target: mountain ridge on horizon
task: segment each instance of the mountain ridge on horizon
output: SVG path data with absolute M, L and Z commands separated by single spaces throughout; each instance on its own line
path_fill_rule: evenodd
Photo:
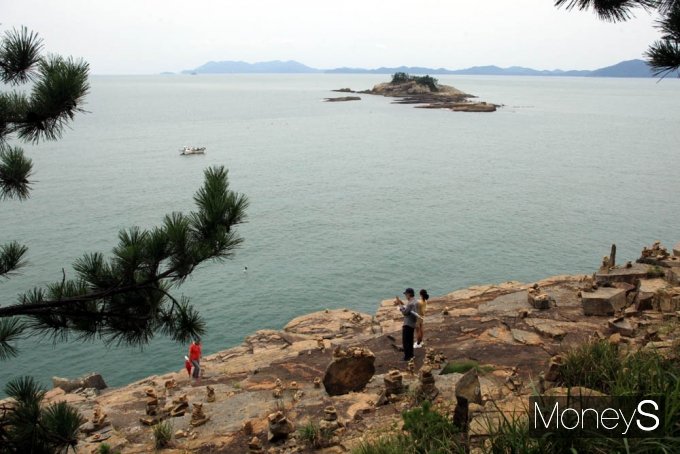
M 310 67 L 293 60 L 282 61 L 278 60 L 250 63 L 242 61 L 210 61 L 192 70 L 180 71 L 184 74 L 241 74 L 245 73 L 258 74 L 278 73 L 285 74 L 316 73 L 339 74 L 392 74 L 396 72 L 406 72 L 412 74 L 452 75 L 493 75 L 548 76 L 597 77 L 655 77 L 646 62 L 638 59 L 624 61 L 608 66 L 592 70 L 539 70 L 518 66 L 504 68 L 493 65 L 479 66 L 456 70 L 452 70 L 444 68 L 431 68 L 415 66 L 383 67 L 371 69 L 346 67 L 342 67 L 330 69 L 319 69 Z

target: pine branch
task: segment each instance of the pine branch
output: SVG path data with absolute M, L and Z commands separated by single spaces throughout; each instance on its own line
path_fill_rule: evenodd
M 5 83 L 14 85 L 29 82 L 34 78 L 35 74 L 34 68 L 38 65 L 43 44 L 37 33 L 29 32 L 26 27 L 22 27 L 18 30 L 7 31 L 0 46 L 0 79 Z
M 86 254 L 72 265 L 79 278 L 72 280 L 63 279 L 43 288 L 37 288 L 23 295 L 19 303 L 0 308 L 0 317 L 22 316 L 26 318 L 26 329 L 40 335 L 51 337 L 54 342 L 66 340 L 71 331 L 84 341 L 98 336 L 108 343 L 124 343 L 132 345 L 144 345 L 158 332 L 166 334 L 177 341 L 184 341 L 205 331 L 205 323 L 185 298 L 178 300 L 169 293 L 168 289 L 183 282 L 200 264 L 209 261 L 218 261 L 230 257 L 242 241 L 233 228 L 245 220 L 246 197 L 229 190 L 226 169 L 219 167 L 205 170 L 205 183 L 195 196 L 198 210 L 187 215 L 174 213 L 165 217 L 163 225 L 148 231 L 136 228 L 120 231 L 118 245 L 113 248 L 111 259 L 106 260 L 102 254 Z
M 0 200 L 13 198 L 21 200 L 29 198 L 31 186 L 29 179 L 32 174 L 32 160 L 26 157 L 21 149 L 16 147 L 2 147 L 0 150 Z
M 555 6 L 559 8 L 564 6 L 568 11 L 574 8 L 581 10 L 592 8 L 600 20 L 615 22 L 625 21 L 634 17 L 632 10 L 639 7 L 647 10 L 656 8 L 658 5 L 658 0 L 555 0 Z
M 24 255 L 29 251 L 27 247 L 16 242 L 11 242 L 4 245 L 0 245 L 0 277 L 7 277 L 16 273 L 17 270 L 26 265 L 26 261 L 24 259 Z

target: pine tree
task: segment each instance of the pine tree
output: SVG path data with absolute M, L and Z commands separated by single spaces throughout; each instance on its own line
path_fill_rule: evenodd
M 175 298 L 170 291 L 180 284 L 202 263 L 229 258 L 242 241 L 233 228 L 244 220 L 248 202 L 246 197 L 230 190 L 227 170 L 222 167 L 206 169 L 204 183 L 194 197 L 196 210 L 188 214 L 174 213 L 165 216 L 160 226 L 147 230 L 134 227 L 120 232 L 118 244 L 107 259 L 102 253 L 85 254 L 73 264 L 74 278 L 68 279 L 64 270 L 60 279 L 44 288 L 35 288 L 20 296 L 16 303 L 0 302 L 0 360 L 16 356 L 21 338 L 33 334 L 47 335 L 57 342 L 73 337 L 82 340 L 101 339 L 105 342 L 140 346 L 149 342 L 155 334 L 162 333 L 181 343 L 204 333 L 205 323 L 186 298 Z M 9 146 L 11 140 L 34 142 L 59 139 L 63 129 L 80 111 L 88 88 L 88 63 L 58 56 L 41 57 L 42 43 L 37 34 L 23 28 L 6 33 L 0 44 L 0 75 L 7 88 L 31 81 L 31 93 L 15 91 L 0 93 L 0 198 L 26 199 L 30 193 L 32 162 L 19 147 Z M 25 266 L 26 247 L 15 241 L 0 246 L 0 279 L 9 277 Z
M 625 21 L 633 17 L 633 12 L 637 7 L 649 11 L 656 10 L 661 15 L 655 26 L 662 32 L 661 38 L 650 45 L 645 54 L 648 63 L 655 75 L 663 77 L 673 72 L 680 74 L 680 0 L 555 0 L 555 4 L 558 8 L 563 6 L 567 9 L 576 8 L 582 10 L 592 8 L 600 19 L 613 22 Z

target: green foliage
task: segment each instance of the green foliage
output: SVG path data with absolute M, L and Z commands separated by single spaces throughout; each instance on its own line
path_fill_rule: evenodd
M 0 200 L 5 199 L 14 199 L 23 200 L 28 198 L 30 189 L 31 188 L 29 179 L 32 173 L 32 160 L 26 157 L 22 149 L 14 147 L 4 146 L 0 145 Z
M 575 8 L 582 10 L 592 8 L 600 19 L 612 22 L 626 21 L 634 17 L 633 11 L 637 8 L 650 11 L 655 10 L 661 15 L 661 19 L 657 21 L 656 26 L 662 34 L 661 39 L 654 42 L 645 53 L 649 65 L 656 76 L 664 77 L 674 71 L 680 71 L 680 0 L 555 0 L 555 6 L 560 7 L 564 6 L 568 10 Z
M 464 373 L 471 369 L 475 369 L 478 373 L 483 374 L 488 373 L 494 369 L 490 366 L 480 366 L 478 362 L 473 360 L 458 360 L 454 361 L 449 361 L 440 372 L 440 375 L 455 373 Z
M 662 268 L 656 265 L 655 265 L 648 269 L 646 276 L 648 278 L 655 278 L 664 277 L 666 273 L 665 272 Z
M 320 426 L 310 419 L 305 425 L 298 429 L 298 436 L 309 448 L 318 449 L 327 445 L 332 434 L 320 428 Z
M 457 429 L 447 417 L 432 409 L 430 402 L 425 401 L 421 406 L 402 413 L 403 422 L 403 430 L 407 433 L 400 433 L 379 438 L 369 443 L 363 443 L 353 451 L 353 454 L 388 454 L 397 453 L 432 454 L 436 453 L 440 454 L 459 453 L 465 452 L 463 446 L 457 442 L 459 434 Z
M 75 447 L 78 441 L 77 437 L 80 426 L 84 421 L 76 409 L 63 402 L 49 405 L 45 407 L 41 405 L 44 395 L 44 390 L 30 377 L 22 377 L 10 381 L 5 387 L 6 394 L 15 400 L 15 404 L 9 407 L 0 419 L 0 453 L 47 453 L 64 452 Z
M 402 72 L 396 72 L 392 77 L 390 84 L 395 85 L 401 84 L 414 81 L 416 84 L 426 86 L 433 92 L 439 91 L 438 84 L 438 80 L 428 75 L 424 76 L 415 76 Z
M 153 426 L 153 431 L 155 447 L 157 449 L 162 449 L 169 446 L 172 439 L 173 433 L 173 428 L 169 421 L 163 421 Z
M 392 79 L 390 83 L 395 85 L 405 83 L 410 81 L 413 80 L 413 76 L 411 76 L 408 74 L 404 72 L 395 72 L 397 73 L 393 74 Z
M 193 197 L 198 209 L 190 214 L 174 213 L 166 216 L 163 225 L 148 230 L 135 227 L 119 232 L 119 241 L 108 260 L 100 253 L 85 254 L 73 264 L 76 279 L 62 279 L 43 288 L 36 288 L 21 296 L 18 305 L 0 307 L 0 317 L 23 316 L 24 323 L 15 325 L 12 338 L 16 339 L 21 330 L 49 336 L 56 342 L 67 340 L 71 334 L 81 341 L 101 338 L 108 343 L 138 346 L 148 343 L 156 333 L 163 333 L 178 342 L 185 342 L 204 333 L 205 323 L 186 297 L 175 299 L 169 292 L 172 287 L 181 284 L 198 265 L 207 261 L 219 261 L 229 258 L 242 241 L 233 228 L 244 221 L 248 201 L 246 197 L 230 190 L 227 170 L 222 167 L 206 169 L 204 184 Z M 10 344 L 4 343 L 0 324 L 0 357 L 17 353 L 6 348 Z

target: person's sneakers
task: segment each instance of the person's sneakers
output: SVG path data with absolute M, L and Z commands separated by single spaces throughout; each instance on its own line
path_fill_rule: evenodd
M 413 347 L 416 348 L 422 348 L 422 343 L 415 342 L 417 343 L 414 343 Z

